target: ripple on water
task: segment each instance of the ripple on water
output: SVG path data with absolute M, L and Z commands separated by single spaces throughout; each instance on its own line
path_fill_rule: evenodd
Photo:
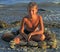
M 0 20 L 5 21 L 7 23 L 11 23 L 12 22 L 21 20 L 21 17 L 19 16 L 7 16 L 3 17 L 0 17 Z

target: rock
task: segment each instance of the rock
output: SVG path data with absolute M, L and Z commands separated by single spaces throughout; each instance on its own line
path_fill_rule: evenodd
M 28 43 L 28 47 L 29 46 L 35 47 L 38 46 L 38 43 L 34 41 L 29 41 Z
M 54 40 L 56 39 L 56 34 L 51 31 L 52 30 L 45 29 L 44 35 L 45 33 L 46 38 L 45 38 L 47 41 L 51 39 Z
M 38 11 L 47 11 L 44 9 L 38 9 Z
M 7 32 L 3 34 L 1 38 L 3 38 L 1 39 L 7 42 L 10 42 L 15 36 L 11 33 L 9 33 Z
M 47 31 L 45 31 L 45 35 L 46 37 L 45 41 L 47 42 L 47 46 L 50 46 L 50 48 L 56 48 L 57 47 L 57 43 L 56 34 L 52 32 L 49 30 Z
M 44 49 L 48 48 L 47 47 L 47 43 L 45 41 L 42 41 L 38 42 L 38 47 Z
M 55 39 L 56 40 L 51 41 L 53 40 L 47 41 L 47 43 L 50 47 L 51 48 L 57 48 L 57 40 Z
M 11 25 L 14 26 L 20 26 L 21 25 L 21 21 L 14 21 L 16 22 L 12 22 Z
M 8 24 L 4 21 L 0 21 L 0 28 L 8 28 L 9 26 L 9 24 Z
M 28 45 L 27 44 L 27 42 L 23 41 L 22 41 L 21 40 L 19 45 L 22 46 Z
M 58 23 L 44 23 L 45 28 L 46 27 L 53 28 L 53 27 L 60 28 L 60 24 Z
M 10 44 L 10 48 L 12 48 L 12 49 L 16 47 L 15 45 L 16 45 L 14 41 L 12 40 L 8 43 Z
M 12 40 L 8 43 L 11 45 L 16 45 L 16 43 Z
M 15 48 L 20 46 L 24 46 L 23 47 L 27 45 L 27 42 L 23 41 L 20 41 L 20 44 L 16 44 L 13 39 L 12 41 L 10 41 L 9 45 L 10 43 L 10 48 Z
M 10 48 L 15 49 L 13 48 L 17 48 L 13 45 L 10 45 Z

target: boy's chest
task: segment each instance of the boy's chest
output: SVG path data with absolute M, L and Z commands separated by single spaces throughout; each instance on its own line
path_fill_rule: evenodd
M 28 28 L 33 28 L 37 26 L 39 22 L 39 20 L 37 19 L 33 20 L 28 20 L 26 24 Z

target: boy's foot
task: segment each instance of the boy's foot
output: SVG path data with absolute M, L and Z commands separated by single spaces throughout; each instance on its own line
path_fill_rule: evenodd
M 11 41 L 10 41 L 9 45 L 10 43 L 10 48 L 16 48 L 17 45 L 22 46 L 26 46 L 27 44 L 28 43 L 24 41 L 20 41 L 20 43 L 19 44 L 15 44 L 17 43 L 13 40 Z

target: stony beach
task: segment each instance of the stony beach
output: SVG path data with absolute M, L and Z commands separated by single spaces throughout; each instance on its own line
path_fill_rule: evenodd
M 0 28 L 0 52 L 60 52 L 60 42 L 59 41 L 60 41 L 60 12 L 57 11 L 57 9 L 55 8 L 56 10 L 53 10 L 54 7 L 54 4 L 53 4 L 53 8 L 49 5 L 50 7 L 46 6 L 46 9 L 45 6 L 42 6 L 40 7 L 40 4 L 39 4 L 39 8 L 43 8 L 45 11 L 42 11 L 42 10 L 38 11 L 38 14 L 39 14 L 43 16 L 43 21 L 44 21 L 45 27 L 51 30 L 53 32 L 56 34 L 56 38 L 57 38 L 57 48 L 56 49 L 42 49 L 37 47 L 27 47 L 27 46 L 21 46 L 19 48 L 13 49 L 11 49 L 8 42 L 6 42 L 1 39 L 1 37 L 5 32 L 11 32 L 11 31 L 14 31 L 14 32 L 17 31 L 20 28 L 19 24 L 22 19 L 27 13 L 26 7 L 28 6 L 26 4 L 21 4 L 21 5 L 17 4 L 16 5 L 14 4 L 14 5 L 8 5 L 7 7 L 6 5 L 3 5 L 4 7 L 0 7 L 0 21 L 5 22 L 4 24 L 8 24 L 9 25 L 9 27 L 6 28 L 3 25 L 3 28 Z M 56 5 L 56 7 L 59 7 L 60 5 Z M 58 8 L 58 11 L 60 8 Z M 16 21 L 19 21 L 16 23 Z M 0 24 L 3 24 L 0 22 Z M 12 27 L 10 26 L 12 24 Z M 16 24 L 18 24 L 16 25 Z M 15 22 L 15 23 L 14 23 Z M 1 26 L 1 25 L 0 26 Z M 14 26 L 15 25 L 15 26 Z

